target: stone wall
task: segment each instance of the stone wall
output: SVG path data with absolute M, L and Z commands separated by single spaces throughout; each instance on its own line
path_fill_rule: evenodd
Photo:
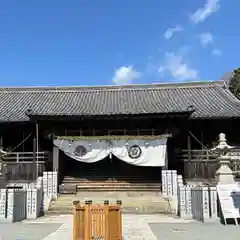
M 183 185 L 183 180 L 181 175 L 177 175 L 177 171 L 166 170 L 162 170 L 162 188 L 163 194 L 171 198 L 176 199 L 176 211 L 177 215 L 183 218 L 188 219 L 192 219 L 203 222 L 215 221 L 218 219 L 217 202 L 217 191 L 216 187 L 196 186 Z
M 36 219 L 44 213 L 44 209 L 46 210 L 52 199 L 57 198 L 57 172 L 44 172 L 43 177 L 39 177 L 36 182 L 28 184 L 29 183 L 12 183 L 8 185 L 6 189 L 0 189 L 0 222 L 15 222 L 20 221 L 24 219 Z M 17 189 L 13 187 L 21 187 L 21 189 Z M 43 206 L 46 204 L 48 206 Z
M 217 208 L 217 194 L 216 187 L 190 186 L 179 186 L 178 205 L 178 215 L 183 218 L 192 219 L 204 222 L 215 221 L 218 219 Z

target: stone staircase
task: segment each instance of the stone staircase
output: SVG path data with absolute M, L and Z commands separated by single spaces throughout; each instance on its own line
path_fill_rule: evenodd
M 47 213 L 49 215 L 72 214 L 72 201 L 79 200 L 83 205 L 86 200 L 92 200 L 93 204 L 103 204 L 104 200 L 109 200 L 109 203 L 115 204 L 117 200 L 122 200 L 123 213 L 137 213 L 141 214 L 158 213 L 162 213 L 167 214 L 176 212 L 175 201 L 167 197 L 162 196 L 161 192 L 146 192 L 142 193 L 138 192 L 115 192 L 78 192 L 77 194 L 67 195 L 60 195 L 59 198 L 51 203 L 49 210 Z

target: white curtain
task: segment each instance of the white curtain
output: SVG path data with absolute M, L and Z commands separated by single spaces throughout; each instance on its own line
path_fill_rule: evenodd
M 80 141 L 58 140 L 54 140 L 54 144 L 60 149 L 68 156 L 78 161 L 89 163 L 96 162 L 102 160 L 108 156 L 112 154 L 121 160 L 129 164 L 140 166 L 149 166 L 156 167 L 165 166 L 167 156 L 166 151 L 166 147 L 167 139 L 160 139 L 158 140 L 123 140 L 103 141 L 105 140 L 97 141 Z
M 109 147 L 106 141 L 79 141 L 59 140 L 54 140 L 54 145 L 58 147 L 61 150 L 68 156 L 78 161 L 79 161 L 87 163 L 92 163 L 97 162 L 105 158 L 109 155 Z
M 131 140 L 127 141 L 121 140 L 114 141 L 114 143 L 111 151 L 113 155 L 114 155 L 121 160 L 129 164 L 135 165 L 138 166 L 148 166 L 155 167 L 164 166 L 166 161 L 166 144 L 167 140 L 166 139 L 160 140 L 148 140 L 150 141 L 142 140 Z

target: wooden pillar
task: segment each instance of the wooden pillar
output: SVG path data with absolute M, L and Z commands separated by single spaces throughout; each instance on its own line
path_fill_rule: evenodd
M 53 158 L 52 156 L 53 162 L 53 171 L 57 171 L 58 173 L 59 167 L 59 148 L 55 146 L 53 146 Z
M 190 162 L 191 158 L 191 137 L 188 133 L 187 139 L 187 143 L 188 155 L 188 159 Z
M 201 143 L 202 151 L 204 148 L 204 136 L 202 130 L 201 132 Z
M 38 157 L 39 149 L 39 133 L 38 124 L 37 121 L 35 126 L 36 128 L 36 177 L 38 177 L 39 171 L 39 162 L 38 164 L 39 160 L 39 155 Z
M 187 144 L 188 156 L 188 160 L 187 165 L 185 161 L 184 162 L 184 177 L 189 178 L 191 178 L 193 173 L 189 172 L 189 170 L 191 170 L 193 166 L 192 165 L 192 161 L 191 163 L 192 158 L 192 154 L 191 147 L 192 149 L 191 142 L 191 137 L 188 133 L 187 140 Z
M 3 146 L 3 137 L 1 135 L 0 140 L 0 149 L 4 149 Z
M 32 173 L 33 181 L 37 180 L 36 179 L 36 138 L 34 138 L 33 141 L 33 156 L 32 169 Z

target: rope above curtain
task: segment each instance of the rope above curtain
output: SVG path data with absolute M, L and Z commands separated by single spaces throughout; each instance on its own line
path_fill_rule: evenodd
M 87 163 L 92 163 L 100 161 L 104 159 L 108 156 L 114 155 L 115 156 L 126 163 L 138 166 L 154 166 L 156 167 L 165 166 L 166 160 L 166 147 L 167 139 L 145 140 L 93 140 L 89 141 L 85 140 L 77 140 L 73 141 L 69 140 L 63 140 L 55 139 L 54 144 L 68 156 L 75 160 Z

